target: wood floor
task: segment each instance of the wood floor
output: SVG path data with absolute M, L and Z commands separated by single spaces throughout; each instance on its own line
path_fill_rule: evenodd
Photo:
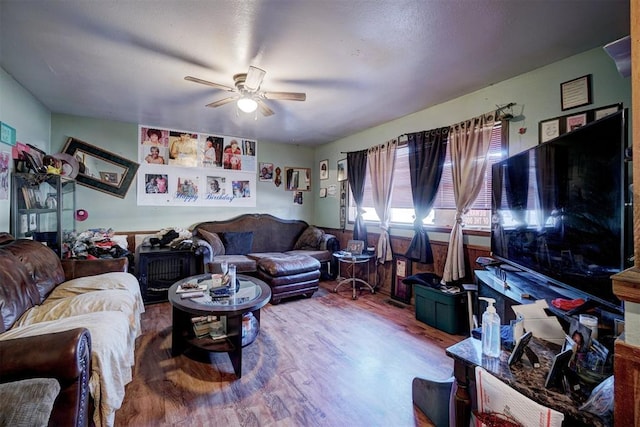
M 143 334 L 138 338 L 133 381 L 127 386 L 125 400 L 116 415 L 116 426 L 148 426 L 171 425 L 208 426 L 432 426 L 431 422 L 412 404 L 411 385 L 413 377 L 449 378 L 454 364 L 443 349 L 463 339 L 432 328 L 416 320 L 413 307 L 403 308 L 390 304 L 387 296 L 362 292 L 355 302 L 347 288 L 338 294 L 330 292 L 336 282 L 323 282 L 319 291 L 310 299 L 285 300 L 278 305 L 266 305 L 261 312 L 261 331 L 255 342 L 243 350 L 243 377 L 237 380 L 227 354 L 212 354 L 210 363 L 204 363 L 185 356 L 171 357 L 171 306 L 167 303 L 149 305 L 142 318 Z

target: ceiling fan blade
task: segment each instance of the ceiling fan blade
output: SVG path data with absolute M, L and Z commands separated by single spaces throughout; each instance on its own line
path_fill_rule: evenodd
M 244 85 L 247 90 L 252 91 L 257 91 L 261 84 L 266 73 L 266 71 L 256 67 L 250 66 L 246 78 Z
M 232 92 L 236 89 L 225 85 L 224 85 L 216 83 L 190 76 L 185 76 L 184 78 L 185 80 L 201 84 L 228 91 Z
M 263 95 L 266 99 L 283 100 L 306 101 L 306 93 L 284 92 L 264 92 Z
M 255 100 L 257 101 L 259 109 L 262 114 L 262 115 L 266 117 L 274 114 L 274 111 L 269 108 L 263 100 L 259 99 Z
M 239 96 L 235 96 L 233 97 L 229 97 L 210 103 L 205 106 L 209 107 L 214 108 L 227 104 L 236 100 L 240 97 Z

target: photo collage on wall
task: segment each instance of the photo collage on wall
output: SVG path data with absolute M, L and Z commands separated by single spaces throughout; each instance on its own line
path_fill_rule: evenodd
M 140 125 L 138 137 L 139 155 L 138 187 L 137 196 L 138 205 L 209 206 L 229 206 L 256 207 L 256 174 L 257 142 L 253 140 L 213 134 L 174 130 Z

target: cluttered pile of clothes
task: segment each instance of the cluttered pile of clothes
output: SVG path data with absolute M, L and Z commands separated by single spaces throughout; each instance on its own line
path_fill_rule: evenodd
M 130 254 L 127 243 L 126 236 L 117 236 L 112 228 L 107 229 L 102 228 L 98 229 L 90 229 L 79 233 L 75 232 L 69 232 L 64 234 L 64 241 L 66 258 L 81 259 L 94 259 L 117 258 L 128 257 Z

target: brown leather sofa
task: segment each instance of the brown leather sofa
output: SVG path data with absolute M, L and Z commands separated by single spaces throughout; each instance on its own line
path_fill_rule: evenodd
M 227 220 L 202 222 L 194 226 L 193 235 L 208 242 L 211 248 L 211 256 L 203 258 L 208 265 L 206 270 L 215 272 L 221 260 L 225 260 L 230 264 L 235 264 L 238 272 L 254 275 L 260 278 L 270 285 L 272 292 L 271 303 L 278 303 L 282 298 L 303 295 L 309 297 L 317 290 L 320 277 L 329 278 L 335 277 L 335 261 L 332 253 L 339 250 L 339 242 L 335 236 L 327 233 L 301 220 L 286 220 L 267 214 L 246 214 Z
M 91 343 L 89 331 L 83 327 L 45 335 L 39 335 L 0 341 L 0 383 L 5 383 L 32 378 L 53 378 L 57 380 L 61 389 L 55 401 L 49 420 L 49 426 L 87 426 L 91 417 L 89 413 L 89 377 L 91 369 Z M 21 408 L 7 408 L 16 410 Z
M 64 266 L 53 250 L 38 242 L 22 239 L 15 240 L 0 232 L 0 384 L 31 378 L 56 378 L 61 389 L 51 411 L 50 425 L 85 426 L 89 424 L 110 425 L 120 404 L 116 402 L 124 393 L 124 385 L 130 380 L 135 348 L 135 339 L 140 333 L 140 314 L 144 309 L 138 283 L 134 276 L 126 272 L 128 259 L 84 261 L 65 261 Z M 99 402 L 93 399 L 94 390 L 100 398 Z M 106 365 L 110 371 L 104 372 Z

